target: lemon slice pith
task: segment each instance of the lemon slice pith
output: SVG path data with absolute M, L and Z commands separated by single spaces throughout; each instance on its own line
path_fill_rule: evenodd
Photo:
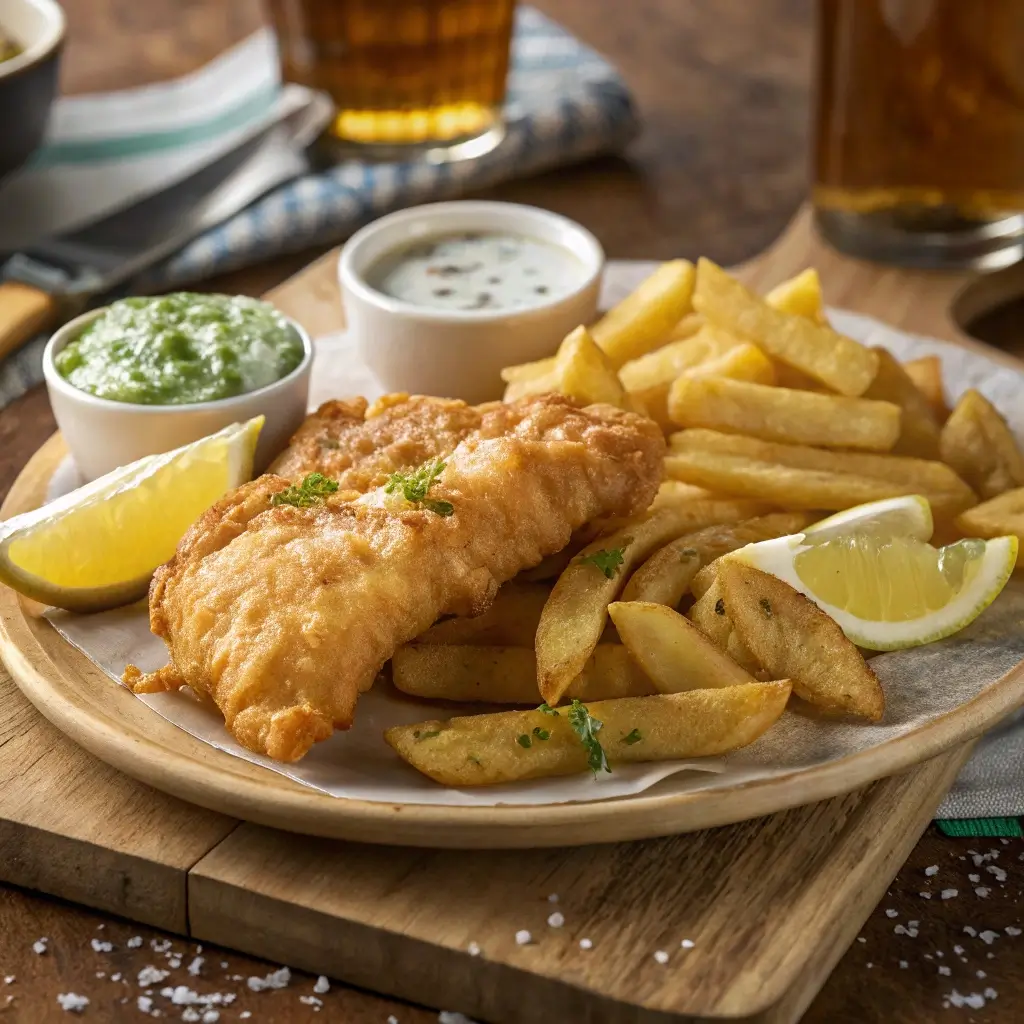
M 724 557 L 735 558 L 777 576 L 812 599 L 841 626 L 848 637 L 861 647 L 876 650 L 892 650 L 925 644 L 948 636 L 967 626 L 994 600 L 1009 579 L 1017 558 L 1017 538 L 965 539 L 938 549 L 927 543 L 933 530 L 927 501 L 917 496 L 906 496 L 857 507 L 815 524 L 802 533 L 752 544 Z
M 116 470 L 44 506 L 0 523 L 0 581 L 37 601 L 80 612 L 96 611 L 127 603 L 144 595 L 153 570 L 172 556 L 181 537 L 202 512 L 230 490 L 251 478 L 254 452 L 263 417 L 257 417 L 244 424 L 233 424 L 206 438 L 164 454 L 150 456 Z

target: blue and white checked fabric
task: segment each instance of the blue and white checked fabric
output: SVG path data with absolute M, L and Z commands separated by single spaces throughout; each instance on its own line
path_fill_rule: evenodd
M 203 235 L 132 284 L 135 292 L 164 290 L 193 284 L 211 275 L 312 246 L 341 241 L 361 225 L 392 210 L 416 204 L 458 197 L 467 192 L 623 148 L 635 134 L 639 124 L 629 92 L 615 68 L 557 24 L 530 7 L 518 8 L 506 108 L 508 130 L 497 149 L 479 159 L 439 165 L 418 161 L 393 164 L 347 163 L 301 177 L 272 192 L 224 224 Z M 41 357 L 45 339 L 39 338 L 0 364 L 0 410 L 42 380 Z

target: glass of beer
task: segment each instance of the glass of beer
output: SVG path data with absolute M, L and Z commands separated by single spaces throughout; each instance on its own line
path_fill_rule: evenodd
M 440 161 L 481 155 L 496 146 L 502 136 L 502 106 L 505 95 L 515 0 L 268 0 L 270 14 L 277 32 L 284 79 L 328 92 L 335 102 L 336 112 L 328 136 L 350 154 L 368 159 L 403 159 L 414 154 Z
M 937 268 L 996 268 L 1019 260 L 1024 254 L 1024 6 L 1023 0 L 819 0 L 813 202 L 820 231 L 835 247 L 854 256 L 913 266 Z

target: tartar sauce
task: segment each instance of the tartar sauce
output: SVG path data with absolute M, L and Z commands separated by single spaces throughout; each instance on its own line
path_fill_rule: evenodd
M 571 294 L 586 280 L 586 267 L 570 250 L 525 235 L 480 232 L 444 235 L 400 249 L 383 257 L 367 274 L 368 283 L 382 293 L 410 304 L 444 310 L 514 310 L 543 305 Z

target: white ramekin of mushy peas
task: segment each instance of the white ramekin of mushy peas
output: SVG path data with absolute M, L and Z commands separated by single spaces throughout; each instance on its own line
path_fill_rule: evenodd
M 339 275 L 346 318 L 363 360 L 386 389 L 459 398 L 476 403 L 502 396 L 501 367 L 548 357 L 571 329 L 594 320 L 604 260 L 603 248 L 589 231 L 567 218 L 533 207 L 498 202 L 456 201 L 414 207 L 383 217 L 360 230 L 346 243 L 339 258 Z
M 247 297 L 176 292 L 168 296 L 125 298 L 72 320 L 53 335 L 44 350 L 43 370 L 54 415 L 81 475 L 88 481 L 147 455 L 165 452 L 257 415 L 265 417 L 256 454 L 256 470 L 261 470 L 284 447 L 306 413 L 313 348 L 306 331 L 267 303 Z

